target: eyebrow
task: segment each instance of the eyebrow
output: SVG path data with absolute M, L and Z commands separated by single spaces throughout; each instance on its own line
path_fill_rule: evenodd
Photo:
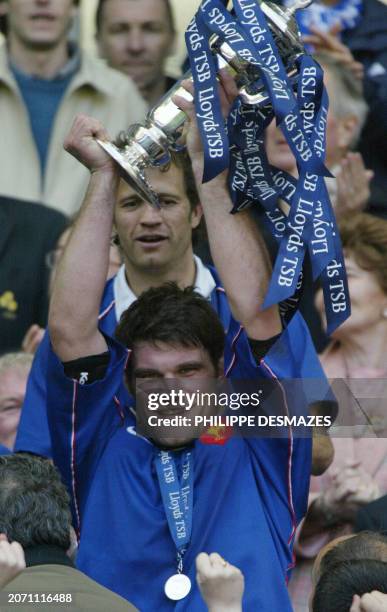
M 144 378 L 148 377 L 152 375 L 162 376 L 162 373 L 159 371 L 154 369 L 138 368 L 139 369 L 135 369 L 133 373 L 136 378 Z
M 138 378 L 143 378 L 152 375 L 163 376 L 163 374 L 158 370 L 153 369 L 149 368 L 139 368 L 134 370 L 134 376 Z M 200 361 L 190 361 L 188 362 L 179 363 L 176 367 L 175 370 L 186 368 L 197 369 L 203 367 L 203 363 Z
M 126 203 L 130 201 L 137 202 L 143 202 L 147 203 L 147 201 L 139 196 L 138 194 L 133 194 L 126 196 L 122 196 L 122 197 L 118 199 L 118 204 L 122 204 Z M 170 192 L 158 192 L 157 190 L 157 194 L 159 198 L 173 198 L 177 200 L 181 200 L 182 198 L 181 194 L 174 193 Z

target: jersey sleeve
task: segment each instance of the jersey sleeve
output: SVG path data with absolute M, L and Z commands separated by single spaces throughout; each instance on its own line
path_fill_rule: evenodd
M 315 377 L 325 383 L 319 392 L 326 393 L 328 385 L 319 363 L 307 328 L 301 316 L 297 313 L 265 356 L 257 363 L 252 354 L 251 347 L 243 328 L 232 320 L 226 344 L 225 359 L 227 377 L 232 379 L 233 388 L 263 388 L 263 400 L 253 414 L 280 417 L 288 416 L 304 417 L 308 423 L 310 399 L 304 388 L 304 377 Z M 312 428 L 308 427 L 296 428 L 284 426 L 278 420 L 278 426 L 261 427 L 258 423 L 253 430 L 241 432 L 250 450 L 251 462 L 267 516 L 272 526 L 285 568 L 290 570 L 292 565 L 292 547 L 297 525 L 306 513 L 312 460 Z
M 123 425 L 124 417 L 119 399 L 122 394 L 123 376 L 129 352 L 113 339 L 105 336 L 109 350 L 109 364 L 104 378 L 89 384 L 82 384 L 77 380 L 66 377 L 63 365 L 52 351 L 49 356 L 47 370 L 47 406 L 48 420 L 52 443 L 53 458 L 72 497 L 73 513 L 78 526 L 93 477 L 100 458 L 108 442 L 115 431 Z
M 21 414 L 15 445 L 15 451 L 27 451 L 32 453 L 50 458 L 52 457 L 51 440 L 48 426 L 46 404 L 47 387 L 46 382 L 47 378 L 46 376 L 47 364 L 51 349 L 49 335 L 46 331 L 35 355 L 28 380 L 25 398 L 23 404 Z

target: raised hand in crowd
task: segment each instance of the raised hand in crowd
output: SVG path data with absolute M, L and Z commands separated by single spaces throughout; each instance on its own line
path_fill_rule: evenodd
M 339 170 L 336 174 L 337 186 L 337 191 L 335 211 L 338 217 L 350 213 L 365 211 L 370 195 L 370 183 L 374 175 L 373 170 L 366 170 L 361 153 L 349 152 L 339 163 Z
M 201 553 L 196 557 L 197 580 L 201 593 L 208 607 L 209 612 L 242 612 L 242 600 L 244 589 L 244 578 L 242 572 L 236 567 L 230 564 L 226 561 L 217 553 L 213 553 L 209 555 L 205 553 Z
M 334 514 L 335 518 L 344 521 L 352 521 L 356 512 L 359 507 L 376 499 L 380 496 L 380 491 L 378 485 L 373 479 L 371 475 L 364 470 L 359 461 L 349 461 L 344 469 L 333 476 L 332 484 L 322 495 L 318 500 L 318 504 L 323 512 Z
M 355 595 L 352 605 L 349 612 L 387 612 L 387 594 L 381 593 L 377 591 L 373 591 L 366 594 L 361 597 Z
M 349 70 L 357 80 L 362 81 L 364 74 L 364 67 L 362 63 L 355 60 L 349 48 L 341 42 L 338 36 L 340 30 L 340 26 L 336 25 L 327 32 L 320 31 L 320 30 L 313 26 L 309 27 L 313 34 L 303 36 L 303 42 L 312 46 L 314 51 L 314 52 L 328 54 L 337 61 L 339 62 Z
M 6 536 L 4 534 L 0 534 L 0 589 L 1 589 L 18 575 L 26 566 L 24 552 L 20 544 L 16 542 L 9 543 Z
M 24 336 L 22 343 L 22 350 L 26 353 L 34 354 L 38 348 L 40 343 L 43 338 L 45 331 L 43 328 L 36 324 L 32 324 Z

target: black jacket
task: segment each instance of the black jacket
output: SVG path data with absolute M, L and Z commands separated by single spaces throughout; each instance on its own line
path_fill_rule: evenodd
M 357 60 L 362 62 L 365 68 L 364 92 L 369 108 L 369 114 L 364 128 L 359 146 L 367 167 L 374 170 L 375 176 L 371 184 L 371 198 L 370 203 L 371 211 L 387 218 L 387 202 L 386 198 L 387 188 L 387 6 L 379 0 L 364 0 L 364 14 L 357 27 L 344 33 L 343 40 L 349 47 Z
M 386 495 L 368 504 L 359 510 L 356 517 L 355 526 L 355 531 L 359 532 L 365 530 L 381 532 L 387 535 L 387 495 Z
M 54 249 L 57 241 L 67 224 L 66 218 L 61 213 L 41 205 L 0 196 L 0 354 L 19 349 L 25 333 L 32 324 L 47 325 L 48 297 L 47 293 L 49 272 L 45 263 L 46 254 Z

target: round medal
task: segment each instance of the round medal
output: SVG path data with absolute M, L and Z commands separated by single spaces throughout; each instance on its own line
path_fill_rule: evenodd
M 191 581 L 189 577 L 183 574 L 175 574 L 168 579 L 165 584 L 164 588 L 166 596 L 171 600 L 177 601 L 186 597 L 189 593 L 191 589 Z

